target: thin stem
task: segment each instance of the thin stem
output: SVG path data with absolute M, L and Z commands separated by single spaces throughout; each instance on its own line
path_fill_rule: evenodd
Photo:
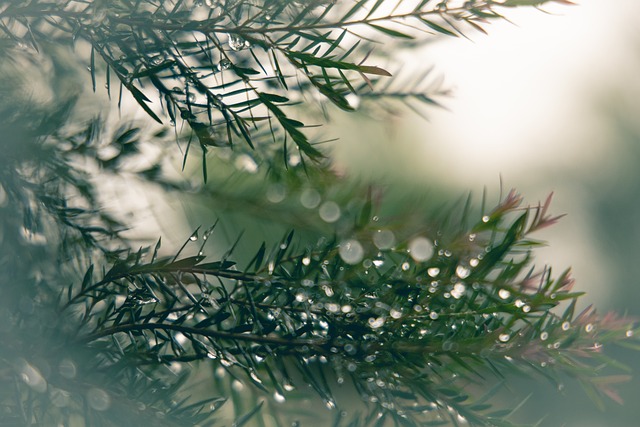
M 144 324 L 123 324 L 102 330 L 86 336 L 78 340 L 83 343 L 89 343 L 101 338 L 121 332 L 146 331 L 160 330 L 169 331 L 173 331 L 212 338 L 240 341 L 246 341 L 267 344 L 279 345 L 289 347 L 301 347 L 306 346 L 321 347 L 326 345 L 329 341 L 322 339 L 289 339 L 271 336 L 265 336 L 250 334 L 240 334 L 222 331 L 218 331 L 173 324 L 148 323 Z
M 239 34 L 247 33 L 260 34 L 283 32 L 292 32 L 314 30 L 346 28 L 361 25 L 414 18 L 418 19 L 426 16 L 437 15 L 450 15 L 458 19 L 460 14 L 468 11 L 468 7 L 462 6 L 443 10 L 434 9 L 425 11 L 421 10 L 414 10 L 410 12 L 346 21 L 318 22 L 297 25 L 265 26 L 256 28 L 247 26 L 246 23 L 232 27 L 209 24 L 217 20 L 190 21 L 189 31 L 196 31 L 204 33 L 216 33 Z M 56 10 L 39 10 L 19 9 L 10 12 L 6 11 L 0 14 L 0 18 L 5 17 L 13 18 L 24 17 L 56 16 L 67 19 L 75 19 L 90 18 L 87 13 Z M 184 22 L 160 22 L 109 15 L 108 20 L 133 27 L 150 27 L 167 31 L 185 31 Z M 486 2 L 473 5 L 475 10 L 487 10 L 493 13 L 491 2 Z

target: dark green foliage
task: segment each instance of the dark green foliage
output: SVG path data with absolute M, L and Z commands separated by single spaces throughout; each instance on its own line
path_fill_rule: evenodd
M 398 105 L 435 104 L 441 89 L 428 90 L 425 76 L 396 83 L 383 59 L 390 46 L 411 46 L 431 35 L 455 36 L 501 15 L 498 1 L 472 1 L 450 8 L 446 2 L 336 1 L 90 1 L 33 1 L 0 1 L 0 49 L 5 60 L 0 71 L 0 90 L 5 100 L 0 114 L 0 290 L 0 424 L 5 425 L 225 425 L 291 425 L 291 420 L 318 422 L 294 404 L 311 393 L 331 411 L 334 426 L 512 425 L 512 411 L 494 407 L 494 398 L 511 374 L 521 372 L 557 382 L 563 374 L 576 378 L 598 404 L 603 396 L 620 401 L 612 385 L 626 379 L 626 369 L 601 351 L 612 342 L 638 349 L 633 321 L 610 314 L 600 317 L 590 308 L 574 314 L 578 297 L 568 270 L 558 275 L 533 265 L 534 233 L 559 219 L 548 214 L 550 198 L 532 209 L 513 191 L 501 196 L 493 208 L 476 208 L 472 198 L 447 206 L 436 193 L 404 196 L 368 183 L 348 183 L 328 171 L 320 135 L 309 132 L 314 109 L 328 113 L 327 102 L 347 111 L 354 111 L 353 95 L 388 113 Z M 127 237 L 127 213 L 106 209 L 100 192 L 105 181 L 123 176 L 176 197 L 214 202 L 212 227 L 196 229 L 179 249 L 163 252 L 161 241 L 143 244 Z M 103 82 L 109 97 L 128 93 L 155 122 L 173 124 L 175 132 L 125 120 L 111 127 L 106 119 L 82 116 L 82 89 L 68 83 L 79 78 L 78 65 L 68 58 L 71 47 L 88 69 L 87 83 L 94 93 Z M 200 145 L 203 179 L 171 180 L 165 160 L 175 148 L 174 141 L 184 150 L 183 170 L 193 141 Z M 53 101 L 32 98 L 34 69 L 49 71 L 39 83 L 51 88 Z M 506 1 L 503 6 L 540 5 L 545 1 Z M 144 153 L 149 144 L 161 150 L 154 160 Z M 248 174 L 231 167 L 249 160 Z M 341 410 L 352 405 L 358 408 L 345 415 Z M 381 36 L 389 44 L 373 46 Z

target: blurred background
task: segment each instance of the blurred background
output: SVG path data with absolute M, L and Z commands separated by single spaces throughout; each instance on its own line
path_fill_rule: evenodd
M 467 30 L 468 38 L 443 38 L 424 46 L 419 54 L 400 55 L 402 72 L 408 74 L 433 67 L 432 76 L 442 76 L 444 87 L 452 90 L 452 96 L 442 101 L 447 109 L 427 109 L 428 120 L 408 114 L 382 120 L 359 113 L 334 115 L 327 132 L 341 138 L 332 148 L 337 170 L 354 177 L 445 190 L 453 201 L 471 190 L 479 202 L 484 188 L 495 200 L 502 184 L 505 190 L 516 187 L 532 205 L 554 192 L 553 214 L 567 213 L 561 222 L 537 235 L 550 245 L 535 252 L 538 265 L 550 264 L 558 274 L 571 265 L 576 282 L 575 290 L 587 292 L 581 305 L 595 304 L 601 313 L 612 311 L 640 317 L 640 104 L 640 28 L 636 21 L 640 13 L 640 0 L 586 0 L 577 6 L 546 6 L 540 13 L 530 8 L 507 10 L 508 21 L 496 21 L 486 27 L 489 35 Z M 636 379 L 619 387 L 625 406 L 609 402 L 606 411 L 597 410 L 577 384 L 567 381 L 558 392 L 539 379 L 520 378 L 510 385 L 523 398 L 530 394 L 529 402 L 517 414 L 522 421 L 544 418 L 543 427 L 635 427 L 640 425 L 640 361 L 636 352 L 605 348 L 608 353 L 632 368 Z M 187 198 L 177 203 L 162 196 L 159 190 L 131 183 L 131 176 L 112 176 L 100 183 L 103 205 L 114 212 L 129 212 L 130 237 L 142 239 L 162 237 L 165 250 L 170 253 L 198 226 L 208 227 L 216 220 L 211 207 Z M 102 94 L 82 98 L 96 110 L 115 105 Z M 120 116 L 128 120 L 147 117 L 138 107 L 125 105 Z M 147 158 L 157 159 L 167 155 L 148 147 Z M 109 125 L 115 127 L 119 119 L 116 111 Z M 194 176 L 201 166 L 193 164 Z M 180 153 L 173 158 L 180 164 Z M 281 236 L 279 228 L 272 237 Z
M 487 27 L 489 35 L 467 33 L 470 40 L 445 38 L 425 47 L 421 55 L 407 56 L 405 67 L 424 69 L 432 64 L 454 95 L 443 103 L 448 108 L 428 110 L 429 121 L 405 116 L 386 124 L 363 118 L 357 133 L 349 134 L 349 143 L 335 146 L 337 161 L 355 173 L 377 179 L 393 179 L 447 187 L 454 198 L 471 189 L 480 198 L 484 186 L 495 195 L 502 179 L 505 190 L 514 187 L 533 205 L 554 191 L 553 213 L 567 213 L 560 223 L 539 234 L 550 246 L 537 252 L 537 263 L 552 265 L 557 273 L 572 265 L 577 290 L 587 292 L 582 305 L 595 304 L 600 312 L 614 311 L 640 316 L 640 51 L 639 2 L 635 0 L 589 0 L 574 6 L 544 7 L 544 12 L 514 9 L 505 15 L 511 22 L 495 22 Z M 640 425 L 640 410 L 636 404 L 640 393 L 640 363 L 637 354 L 611 348 L 610 353 L 634 369 L 635 379 L 621 388 L 625 406 L 610 405 L 604 413 L 596 409 L 577 386 L 568 385 L 559 393 L 550 392 L 549 384 L 522 383 L 532 392 L 523 418 L 529 420 L 546 415 L 543 425 L 575 427 L 631 427 Z

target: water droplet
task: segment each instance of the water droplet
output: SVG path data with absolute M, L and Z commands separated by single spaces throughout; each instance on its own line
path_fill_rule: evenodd
M 410 264 L 408 262 L 404 262 L 401 266 L 401 269 L 404 271 L 408 271 L 410 268 Z
M 354 265 L 360 262 L 363 258 L 364 254 L 364 250 L 361 244 L 357 240 L 351 239 L 344 242 L 340 243 L 339 250 L 339 254 L 343 261 L 348 264 Z
M 327 409 L 331 410 L 335 409 L 336 405 L 334 401 L 330 399 L 325 399 L 327 400 L 324 400 L 325 405 L 327 408 Z
M 592 332 L 594 329 L 594 328 L 593 324 L 589 323 L 590 324 L 585 325 L 585 331 L 588 333 Z
M 49 398 L 51 403 L 58 408 L 62 408 L 67 406 L 70 402 L 70 393 L 64 390 L 56 388 L 51 388 Z
M 321 196 L 319 192 L 312 188 L 304 189 L 300 195 L 300 201 L 303 206 L 308 209 L 314 209 L 320 204 L 321 200 Z
M 158 55 L 150 59 L 150 61 L 151 65 L 156 66 L 157 66 L 163 63 L 165 59 L 164 56 L 160 55 Z
M 511 338 L 509 334 L 500 334 L 499 337 L 498 336 L 500 342 L 507 342 Z
M 337 203 L 331 201 L 327 201 L 320 206 L 319 211 L 319 215 L 322 220 L 328 223 L 332 223 L 337 221 L 340 218 L 341 212 L 340 208 Z
M 511 295 L 510 291 L 509 291 L 505 289 L 500 289 L 498 293 L 499 297 L 502 299 L 508 299 Z
M 273 396 L 274 396 L 274 398 L 275 402 L 280 403 L 281 403 L 285 402 L 286 398 L 283 395 L 276 391 Z
M 352 310 L 352 306 L 350 305 L 345 305 L 341 307 L 342 314 L 343 313 L 350 313 Z
M 372 329 L 376 329 L 379 328 L 383 326 L 385 322 L 385 318 L 383 317 L 379 317 L 377 318 L 369 318 L 368 321 L 369 325 Z
M 473 258 L 469 261 L 469 265 L 472 267 L 477 267 L 479 264 L 479 260 L 477 258 Z
M 463 296 L 465 291 L 466 291 L 466 287 L 465 285 L 461 283 L 457 283 L 458 284 L 455 284 L 453 290 L 452 288 L 451 294 L 455 299 L 459 299 Z
M 471 270 L 469 268 L 462 265 L 458 265 L 456 268 L 456 274 L 459 278 L 463 279 L 467 278 L 471 274 Z
M 62 359 L 58 367 L 60 375 L 66 378 L 70 379 L 75 378 L 77 373 L 77 369 L 75 363 L 69 359 Z
M 423 309 L 423 307 L 421 305 L 417 304 L 413 306 L 413 310 L 417 312 L 421 312 Z
M 542 332 L 540 335 L 540 339 L 543 341 L 547 340 L 549 336 L 550 335 L 546 332 Z
M 30 364 L 24 359 L 19 359 L 16 363 L 16 368 L 20 373 L 20 377 L 24 383 L 31 387 L 35 391 L 41 393 L 47 391 L 47 382 L 41 373 L 37 368 Z
M 230 48 L 234 51 L 239 51 L 244 49 L 248 47 L 250 47 L 250 43 L 247 41 L 242 37 L 236 34 L 228 34 L 228 43 Z
M 376 259 L 374 260 L 373 261 L 373 265 L 376 267 L 382 267 L 380 266 L 384 265 L 384 260 L 380 259 Z
M 226 70 L 230 68 L 232 64 L 228 59 L 223 59 L 215 66 L 215 70 L 214 71 L 220 72 Z
M 389 314 L 390 314 L 391 317 L 395 319 L 400 319 L 398 318 L 402 317 L 402 311 L 394 309 L 391 309 Z
M 411 257 L 417 262 L 421 262 L 425 261 L 429 259 L 433 256 L 434 252 L 434 246 L 432 241 L 424 237 L 419 236 L 413 239 L 409 244 L 408 248 L 410 252 Z
M 431 277 L 437 277 L 440 272 L 440 269 L 436 267 L 432 267 L 427 270 L 427 274 Z
M 331 312 L 334 313 L 338 312 L 340 310 L 340 306 L 338 304 L 334 303 L 329 303 L 325 304 L 326 309 Z
M 482 217 L 482 222 L 487 223 L 489 222 L 490 218 L 490 217 L 486 215 Z
M 281 202 L 285 199 L 286 195 L 286 188 L 281 184 L 277 184 L 268 185 L 266 192 L 266 197 L 269 202 L 276 204 Z
M 633 330 L 627 330 L 625 334 L 626 337 L 632 337 L 634 334 Z
M 522 308 L 522 310 L 525 314 L 526 313 L 530 312 L 531 308 L 532 307 L 528 305 L 524 305 Z
M 569 330 L 571 326 L 570 323 L 571 322 L 566 321 L 562 323 L 561 327 L 563 331 L 565 331 Z
M 469 238 L 468 236 L 470 242 L 476 241 L 475 240 L 477 236 L 475 233 L 473 233 L 469 234 Z
M 108 393 L 102 389 L 96 388 L 91 388 L 87 393 L 87 400 L 89 405 L 94 409 L 98 411 L 104 411 L 108 409 L 111 405 L 111 399 Z
M 394 233 L 389 230 L 377 230 L 373 235 L 373 243 L 378 249 L 385 250 L 391 249 L 395 244 L 395 237 Z

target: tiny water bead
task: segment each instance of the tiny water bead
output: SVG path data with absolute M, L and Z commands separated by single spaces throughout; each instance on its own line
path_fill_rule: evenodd
M 312 188 L 304 189 L 300 195 L 300 202 L 302 206 L 308 209 L 314 209 L 319 206 L 321 200 L 321 196 L 319 192 Z
M 90 406 L 94 409 L 98 411 L 106 411 L 111 405 L 111 398 L 107 392 L 101 389 L 97 388 L 91 388 L 87 393 L 87 401 Z
M 543 341 L 547 340 L 549 336 L 550 335 L 546 332 L 542 332 L 540 335 L 540 339 Z
M 398 318 L 402 317 L 402 311 L 394 309 L 391 309 L 389 313 L 391 317 L 395 319 L 400 319 Z
M 570 322 L 566 321 L 562 323 L 561 327 L 563 331 L 565 331 L 569 330 L 571 326 Z
M 467 278 L 471 274 L 471 270 L 468 268 L 462 265 L 458 265 L 456 268 L 456 274 L 459 278 L 463 279 Z
M 363 259 L 364 255 L 364 250 L 360 242 L 354 239 L 350 239 L 339 244 L 339 254 L 343 261 L 348 264 L 353 265 L 357 264 Z
M 286 399 L 283 395 L 276 391 L 273 396 L 274 396 L 274 398 L 275 402 L 280 403 L 282 403 L 286 401 Z
M 434 252 L 434 247 L 433 243 L 430 239 L 420 236 L 411 240 L 408 247 L 411 257 L 417 262 L 421 262 L 425 261 L 429 259 L 433 256 Z
M 268 201 L 274 204 L 280 203 L 285 199 L 286 195 L 286 189 L 284 185 L 280 184 L 272 184 L 267 187 L 266 193 L 266 197 Z
M 20 374 L 21 380 L 35 391 L 41 393 L 45 392 L 47 389 L 47 382 L 41 372 L 35 367 L 23 359 L 19 359 L 16 364 L 16 367 Z
M 585 326 L 585 331 L 588 333 L 592 332 L 594 329 L 594 325 L 590 323 L 586 325 Z
M 377 230 L 373 235 L 373 243 L 378 249 L 385 250 L 391 249 L 395 244 L 395 236 L 393 232 L 389 230 Z
M 427 273 L 429 276 L 434 278 L 437 277 L 440 272 L 440 269 L 436 267 L 432 267 L 427 270 Z
M 213 71 L 216 72 L 221 72 L 230 68 L 232 64 L 228 59 L 221 59 L 218 64 L 215 65 Z
M 505 289 L 500 289 L 498 293 L 498 296 L 502 299 L 507 299 L 511 296 L 511 292 Z
M 250 43 L 240 36 L 235 34 L 228 34 L 228 43 L 230 48 L 234 51 L 239 51 L 244 49 L 250 47 Z
M 634 334 L 633 330 L 627 330 L 625 334 L 626 337 L 632 337 Z
M 62 359 L 58 367 L 59 372 L 62 377 L 69 379 L 75 378 L 77 373 L 77 369 L 75 364 L 72 360 L 68 359 Z
M 504 343 L 509 341 L 511 337 L 510 335 L 505 333 L 506 334 L 500 334 L 498 338 L 500 342 L 502 342 Z
M 466 286 L 465 285 L 461 283 L 456 283 L 458 284 L 455 284 L 451 292 L 451 296 L 452 296 L 456 299 L 460 299 L 464 294 L 466 290 Z
M 327 201 L 321 205 L 318 212 L 321 219 L 328 223 L 334 223 L 339 219 L 341 214 L 341 210 L 337 203 L 331 201 Z
M 377 318 L 369 318 L 368 322 L 370 327 L 373 329 L 375 329 L 379 328 L 383 326 L 385 322 L 385 318 L 383 317 L 379 317 Z

